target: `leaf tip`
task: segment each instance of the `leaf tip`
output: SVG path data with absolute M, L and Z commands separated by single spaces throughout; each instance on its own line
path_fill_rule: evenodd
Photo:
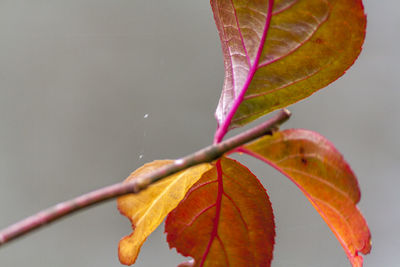
M 135 263 L 138 256 L 140 249 L 140 245 L 139 247 L 130 241 L 131 238 L 133 234 L 126 236 L 119 241 L 118 250 L 118 255 L 120 263 L 124 265 L 132 265 Z

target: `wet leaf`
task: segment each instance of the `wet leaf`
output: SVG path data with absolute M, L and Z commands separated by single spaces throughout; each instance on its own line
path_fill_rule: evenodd
M 265 190 L 255 176 L 245 167 L 232 159 L 222 158 L 216 162 L 213 168 L 204 174 L 200 180 L 192 187 L 178 207 L 168 215 L 165 228 L 169 245 L 176 248 L 178 252 L 185 256 L 191 256 L 195 261 L 185 263 L 181 266 L 270 266 L 275 236 L 272 208 Z
M 225 70 L 225 79 L 222 93 L 216 113 L 216 117 L 220 127 L 229 125 L 229 129 L 241 126 L 261 116 L 279 108 L 287 106 L 304 98 L 329 84 L 344 74 L 347 69 L 352 65 L 359 54 L 364 40 L 366 21 L 361 0 L 256 0 L 252 1 L 232 0 L 211 0 L 215 20 L 219 33 L 223 50 Z M 230 114 L 238 106 L 237 113 Z
M 300 188 L 332 230 L 343 247 L 349 259 L 353 266 L 362 266 L 363 257 L 358 253 L 368 254 L 371 248 L 370 232 L 364 218 L 356 206 L 360 199 L 360 193 L 357 180 L 351 169 L 342 156 L 329 141 L 317 133 L 311 131 L 298 129 L 293 129 L 275 133 L 273 136 L 266 136 L 238 150 L 244 152 L 270 164 L 289 178 Z
M 119 246 L 119 257 L 121 264 L 130 265 L 135 262 L 141 247 L 146 239 L 161 223 L 169 212 L 174 209 L 183 198 L 192 185 L 199 180 L 203 173 L 213 167 L 209 164 L 202 164 L 187 169 L 170 176 L 156 183 L 151 185 L 146 189 L 137 194 L 130 194 L 117 198 L 118 208 L 122 214 L 130 219 L 134 230 L 132 234 L 121 239 Z M 146 164 L 135 171 L 124 181 L 126 182 L 130 181 L 143 174 L 148 173 L 173 162 L 170 160 L 159 160 Z

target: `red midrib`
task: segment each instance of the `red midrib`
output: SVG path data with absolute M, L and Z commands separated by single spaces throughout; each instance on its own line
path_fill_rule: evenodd
M 223 122 L 217 129 L 214 139 L 214 144 L 220 143 L 224 137 L 227 132 L 229 127 L 236 112 L 243 100 L 246 92 L 258 68 L 259 61 L 261 56 L 265 41 L 267 37 L 268 31 L 270 26 L 270 22 L 272 17 L 272 12 L 274 4 L 274 0 L 268 0 L 268 13 L 266 19 L 263 33 L 258 49 L 256 57 L 253 64 L 251 66 L 244 85 L 239 94 L 236 98 L 228 114 Z
M 202 257 L 202 260 L 200 264 L 200 267 L 204 266 L 205 261 L 211 248 L 212 244 L 216 237 L 218 237 L 218 231 L 219 221 L 221 213 L 221 209 L 223 192 L 223 183 L 221 162 L 219 159 L 216 163 L 218 179 L 218 192 L 216 202 L 216 212 L 214 220 L 214 223 L 209 242 L 205 251 Z

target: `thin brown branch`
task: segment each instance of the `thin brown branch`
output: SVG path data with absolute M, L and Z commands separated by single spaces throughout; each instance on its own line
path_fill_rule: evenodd
M 6 228 L 0 232 L 0 246 L 32 231 L 44 225 L 52 222 L 74 212 L 101 202 L 129 193 L 137 193 L 144 189 L 149 185 L 170 175 L 198 164 L 212 161 L 220 157 L 224 154 L 240 146 L 266 134 L 270 133 L 280 125 L 290 118 L 290 112 L 284 108 L 273 117 L 267 121 L 247 131 L 218 144 L 212 145 L 183 158 L 174 161 L 174 163 L 142 176 L 129 183 L 120 183 L 108 186 L 55 205 L 48 209 L 41 211 Z

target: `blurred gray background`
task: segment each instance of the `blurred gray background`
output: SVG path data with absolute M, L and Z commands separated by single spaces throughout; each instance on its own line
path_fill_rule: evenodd
M 216 124 L 213 116 L 223 82 L 223 64 L 220 46 L 208 0 L 112 0 L 74 0 L 62 1 L 0 0 L 0 228 L 58 202 L 100 187 L 121 181 L 133 170 L 146 162 L 158 159 L 181 157 L 211 143 Z M 329 138 L 345 156 L 358 176 L 362 194 L 360 208 L 367 219 L 373 236 L 373 251 L 365 260 L 365 266 L 400 266 L 397 253 L 400 247 L 399 179 L 400 163 L 399 51 L 400 29 L 399 2 L 394 0 L 364 0 L 368 17 L 368 32 L 364 49 L 359 59 L 343 78 L 309 98 L 290 107 L 295 116 L 284 127 L 299 127 L 315 130 Z M 0 249 L 0 266 L 118 266 L 117 247 L 119 239 L 131 232 L 130 222 L 118 213 L 113 201 L 67 218 Z M 246 157 L 241 157 L 268 188 L 277 220 L 277 235 L 273 266 L 333 266 L 349 266 L 344 252 L 332 233 L 298 189 L 287 179 L 263 163 Z M 145 243 L 136 266 L 174 266 L 184 259 L 168 248 L 161 226 Z

